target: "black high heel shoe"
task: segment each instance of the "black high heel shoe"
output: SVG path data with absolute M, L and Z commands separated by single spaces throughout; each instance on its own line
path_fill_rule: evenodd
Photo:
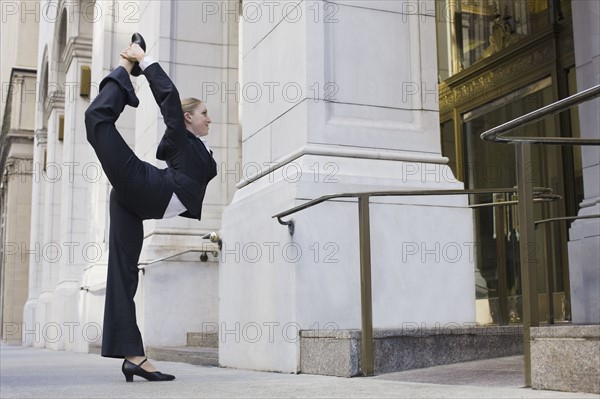
M 133 382 L 133 376 L 136 375 L 144 378 L 149 381 L 170 381 L 175 379 L 175 376 L 168 374 L 164 374 L 158 371 L 153 372 L 149 372 L 143 369 L 141 365 L 148 360 L 146 359 L 138 365 L 126 359 L 125 359 L 122 366 L 122 371 L 125 376 L 126 382 Z
M 131 44 L 136 43 L 141 47 L 144 52 L 146 51 L 146 44 L 144 39 L 141 34 L 137 32 L 133 34 L 131 40 Z M 142 72 L 141 68 L 139 66 L 139 62 L 135 62 L 133 69 L 132 67 L 131 75 L 134 76 L 139 76 Z

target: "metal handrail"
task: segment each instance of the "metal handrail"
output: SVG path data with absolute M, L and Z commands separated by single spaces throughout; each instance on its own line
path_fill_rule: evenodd
M 80 286 L 80 291 L 84 291 L 88 293 L 98 293 L 107 291 L 105 285 L 98 285 L 94 286 Z
M 469 208 L 476 209 L 474 208 L 496 207 L 507 206 L 511 206 L 518 205 L 518 200 L 509 200 L 511 201 L 494 202 L 469 205 Z M 550 202 L 562 199 L 562 195 L 552 194 L 542 194 L 541 196 L 535 197 L 533 201 L 534 203 L 545 202 Z
M 594 215 L 572 216 L 562 217 L 558 217 L 540 220 L 534 222 L 536 227 L 541 224 L 543 224 L 558 221 L 565 221 L 576 220 L 585 219 L 600 218 L 600 214 L 594 214 Z
M 523 329 L 525 380 L 525 385 L 530 387 L 532 382 L 531 369 L 531 341 L 530 328 L 539 326 L 537 290 L 537 265 L 535 257 L 531 257 L 531 249 L 536 247 L 535 234 L 535 225 L 562 219 L 556 218 L 535 222 L 533 211 L 533 194 L 531 177 L 526 169 L 531 165 L 531 144 L 567 145 L 600 145 L 600 140 L 595 139 L 564 137 L 503 137 L 511 130 L 540 120 L 546 117 L 566 110 L 571 107 L 600 96 L 600 84 L 590 88 L 580 92 L 488 130 L 479 136 L 483 140 L 498 143 L 510 143 L 515 145 L 517 188 L 517 195 L 519 199 L 518 210 L 518 218 L 522 221 L 520 250 L 523 309 Z M 551 310 L 552 302 L 549 298 L 549 307 Z M 549 316 L 553 318 L 552 309 Z M 570 216 L 563 220 L 570 220 Z
M 546 117 L 566 110 L 571 107 L 600 96 L 600 85 L 597 85 L 583 91 L 548 105 L 486 131 L 479 136 L 482 140 L 500 143 L 508 143 L 521 142 L 533 144 L 579 145 L 600 145 L 600 139 L 593 139 L 562 137 L 504 137 L 505 134 L 514 129 L 540 120 Z
M 276 218 L 280 224 L 289 226 L 291 221 L 283 221 L 282 218 L 324 202 L 334 199 L 343 198 L 357 198 L 361 196 L 409 196 L 464 195 L 498 194 L 507 193 L 516 193 L 518 188 L 497 188 L 493 189 L 460 189 L 438 190 L 400 190 L 340 193 L 331 194 L 322 196 L 272 216 L 272 218 Z M 551 188 L 537 187 L 533 189 L 537 198 L 551 200 L 560 199 L 560 196 L 553 194 Z M 500 206 L 507 205 L 506 201 L 501 203 L 479 204 L 489 206 Z M 478 205 L 471 205 L 472 208 Z
M 167 260 L 189 253 L 201 253 L 205 254 L 212 253 L 214 257 L 218 256 L 218 251 L 215 249 L 191 249 L 180 252 L 161 258 L 150 261 L 140 262 L 138 264 L 138 269 L 142 270 L 151 265 L 157 263 Z
M 324 202 L 335 199 L 344 198 L 358 198 L 359 220 L 359 246 L 360 268 L 361 303 L 361 370 L 364 376 L 374 375 L 373 334 L 372 311 L 371 259 L 370 248 L 370 231 L 369 200 L 371 196 L 424 196 L 469 195 L 512 193 L 517 192 L 518 188 L 499 188 L 493 189 L 408 190 L 404 191 L 397 190 L 330 194 L 315 199 L 272 216 L 277 219 L 280 224 L 288 226 L 290 235 L 294 234 L 294 220 L 283 221 L 282 218 Z M 535 199 L 540 199 L 544 201 L 551 201 L 561 197 L 553 194 L 551 188 L 533 188 Z M 487 203 L 486 206 L 506 206 L 505 202 Z
M 216 248 L 206 248 L 204 245 L 207 243 L 203 243 L 202 249 L 190 249 L 180 252 L 164 257 L 149 261 L 138 262 L 138 269 L 145 273 L 145 268 L 151 265 L 183 255 L 189 253 L 201 253 L 200 260 L 202 262 L 206 262 L 208 259 L 208 253 L 210 253 L 215 257 L 217 257 L 222 247 L 222 240 L 217 232 L 213 232 L 202 235 L 201 239 L 209 239 L 213 243 L 217 244 L 218 249 Z M 180 235 L 196 235 L 198 234 L 186 234 Z
M 525 360 L 525 385 L 531 387 L 531 378 L 530 327 L 539 325 L 537 302 L 537 295 L 530 296 L 530 292 L 537 292 L 536 272 L 529 266 L 536 261 L 531 258 L 531 249 L 535 247 L 533 209 L 534 202 L 555 200 L 560 197 L 552 194 L 550 189 L 533 188 L 531 177 L 525 167 L 531 165 L 530 144 L 578 145 L 600 145 L 600 140 L 595 139 L 560 137 L 503 137 L 511 130 L 540 120 L 546 117 L 565 110 L 573 106 L 600 96 L 600 84 L 500 125 L 481 134 L 480 139 L 498 143 L 515 143 L 517 188 L 488 190 L 484 189 L 444 190 L 388 191 L 353 193 L 345 193 L 326 195 L 274 215 L 280 224 L 287 225 L 291 236 L 294 232 L 294 220 L 283 221 L 282 218 L 329 200 L 343 198 L 358 198 L 359 218 L 362 329 L 361 338 L 361 361 L 363 375 L 372 375 L 374 366 L 371 286 L 369 203 L 370 196 L 470 195 L 484 194 L 517 193 L 518 213 L 519 219 L 523 221 L 520 250 L 523 299 L 524 354 Z M 504 206 L 508 204 L 492 203 L 480 206 Z

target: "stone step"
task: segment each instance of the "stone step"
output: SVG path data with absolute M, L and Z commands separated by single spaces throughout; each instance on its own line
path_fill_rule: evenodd
M 184 347 L 147 347 L 146 353 L 147 357 L 153 359 L 161 361 L 166 361 L 186 363 L 196 365 L 214 366 L 219 367 L 218 354 L 218 349 L 214 348 Z
M 461 327 L 457 324 L 449 323 L 448 327 L 438 327 L 434 328 L 420 327 L 415 323 L 407 323 L 407 329 L 373 329 L 373 354 L 375 375 L 478 360 L 519 355 L 523 355 L 523 327 L 518 325 L 504 326 L 465 326 Z M 361 332 L 357 330 L 338 330 L 334 331 L 316 330 L 301 330 L 300 335 L 300 373 L 351 377 L 361 374 Z
M 101 354 L 101 350 L 102 348 L 100 343 L 90 343 L 88 347 L 88 353 L 100 355 Z
M 217 332 L 210 333 L 202 332 L 187 332 L 187 346 L 190 347 L 218 348 L 218 343 L 219 337 Z

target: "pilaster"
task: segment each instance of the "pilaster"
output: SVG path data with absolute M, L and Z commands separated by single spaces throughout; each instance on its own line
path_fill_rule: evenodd
M 41 242 L 43 238 L 43 204 L 45 186 L 43 176 L 43 166 L 47 143 L 47 133 L 46 129 L 39 129 L 34 132 L 33 165 L 32 194 L 30 243 Z M 29 258 L 29 283 L 28 298 L 25 304 L 23 314 L 23 329 L 28 331 L 32 329 L 36 319 L 36 310 L 43 285 L 43 272 L 41 259 L 34 257 Z M 24 346 L 32 346 L 35 338 L 31 335 L 23 334 L 23 339 L 22 341 Z
M 569 275 L 571 287 L 571 301 L 572 321 L 576 324 L 600 324 L 600 267 L 597 261 L 600 257 L 600 219 L 579 219 L 571 225 L 569 247 Z M 573 2 L 574 33 L 577 79 L 577 90 L 581 91 L 600 83 L 600 45 L 596 39 L 600 37 L 600 24 L 596 17 L 600 15 L 600 3 L 592 1 Z M 600 178 L 600 149 L 596 146 L 589 146 L 581 148 L 581 156 L 583 169 L 584 199 L 580 205 L 579 216 L 600 214 L 600 192 L 598 182 Z M 600 117 L 597 111 L 600 106 L 600 99 L 594 99 L 578 106 L 581 138 L 600 138 Z
M 464 186 L 455 180 L 440 152 L 434 16 L 414 2 L 343 1 L 339 2 L 304 1 L 292 7 L 283 2 L 274 7 L 274 20 L 264 7 L 259 22 L 246 14 L 242 20 L 244 36 L 243 55 L 242 109 L 243 121 L 242 149 L 244 177 L 223 218 L 220 276 L 220 335 L 219 358 L 223 366 L 298 373 L 300 366 L 299 330 L 356 329 L 361 325 L 358 212 L 356 200 L 329 201 L 287 217 L 294 219 L 296 228 L 293 236 L 271 216 L 325 194 L 387 190 L 460 189 Z M 371 199 L 370 214 L 373 308 L 374 328 L 400 328 L 408 321 L 424 327 L 475 322 L 474 295 L 472 216 L 466 196 L 452 197 L 391 197 Z M 250 97 L 250 87 L 264 88 L 262 98 Z
M 168 2 L 144 1 L 140 4 L 139 30 L 146 41 L 148 54 L 158 61 L 177 87 L 181 98 L 192 97 L 205 101 L 212 121 L 207 139 L 220 172 L 208 186 L 204 201 L 201 221 L 181 217 L 162 220 L 149 220 L 144 222 L 145 239 L 141 257 L 141 263 L 150 263 L 140 277 L 140 286 L 136 299 L 138 319 L 146 346 L 168 346 L 185 345 L 187 332 L 200 331 L 204 323 L 215 324 L 218 320 L 218 258 L 209 253 L 207 262 L 200 261 L 200 253 L 194 252 L 179 255 L 164 261 L 151 263 L 156 260 L 185 252 L 206 248 L 209 243 L 201 238 L 205 234 L 220 229 L 223 209 L 232 198 L 236 181 L 224 182 L 222 170 L 237 164 L 240 155 L 238 134 L 237 103 L 233 94 L 231 102 L 222 100 L 221 89 L 234 88 L 237 77 L 237 16 L 235 12 L 226 20 L 208 17 L 208 7 L 229 7 L 234 11 L 238 1 L 210 2 Z M 142 76 L 136 80 L 140 105 L 135 112 L 135 152 L 141 159 L 160 168 L 165 168 L 166 164 L 155 157 L 157 146 L 163 136 L 165 128 L 160 111 L 151 93 L 146 79 Z M 184 304 L 195 304 L 192 310 Z M 217 93 L 208 89 L 217 87 Z

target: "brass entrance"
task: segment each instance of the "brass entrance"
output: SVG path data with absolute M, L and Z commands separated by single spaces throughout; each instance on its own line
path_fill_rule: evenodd
M 438 48 L 440 79 L 440 108 L 442 153 L 449 158 L 456 176 L 469 189 L 485 189 L 516 186 L 515 154 L 513 146 L 493 144 L 480 140 L 479 134 L 493 127 L 575 93 L 575 87 L 572 27 L 569 1 L 466 1 L 438 2 L 451 18 L 445 21 L 438 18 Z M 522 323 L 522 307 L 519 252 L 520 238 L 519 221 L 514 206 L 494 207 L 475 208 L 475 269 L 477 322 L 483 324 Z M 582 196 L 581 161 L 572 148 L 546 147 L 532 149 L 532 164 L 527 171 L 534 186 L 551 188 L 564 198 L 560 201 L 535 206 L 535 220 L 576 215 Z M 568 224 L 562 223 L 536 231 L 536 241 L 545 245 L 532 249 L 541 266 L 537 271 L 538 290 L 541 320 L 552 321 L 570 321 L 567 247 Z M 525 127 L 518 134 L 522 136 L 578 136 L 577 119 L 571 113 L 565 113 Z M 471 204 L 515 199 L 504 196 L 471 198 Z M 545 294 L 551 290 L 550 300 Z M 554 311 L 551 318 L 549 308 Z

